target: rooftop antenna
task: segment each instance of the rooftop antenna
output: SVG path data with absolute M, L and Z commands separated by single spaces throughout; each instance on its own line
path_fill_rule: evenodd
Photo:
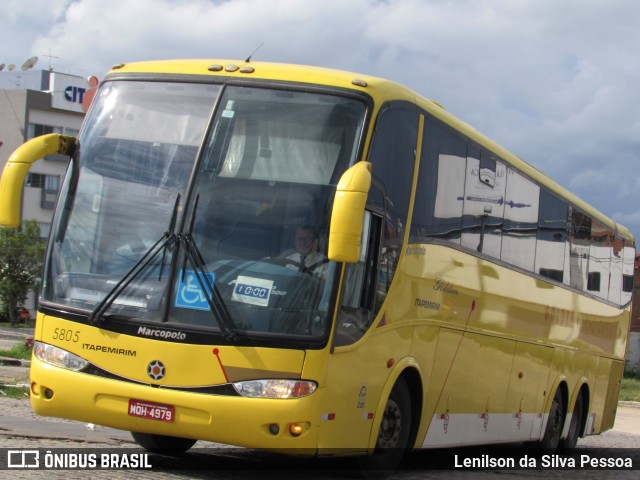
M 256 52 L 265 44 L 263 43 L 262 43 L 249 55 L 250 56 L 246 58 L 245 63 L 250 63 L 251 59 Z
M 61 58 L 57 56 L 53 56 L 51 53 L 51 49 L 50 48 L 49 54 L 44 54 L 42 55 L 49 58 L 49 71 L 53 71 L 54 66 L 51 62 L 52 59 L 55 58 Z
M 29 70 L 34 67 L 38 60 L 38 56 L 33 56 L 25 61 L 22 66 L 21 69 L 24 71 Z

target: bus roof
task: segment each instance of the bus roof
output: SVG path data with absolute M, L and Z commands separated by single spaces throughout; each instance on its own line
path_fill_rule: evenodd
M 418 94 L 412 90 L 398 83 L 373 76 L 341 70 L 301 65 L 264 62 L 213 59 L 182 59 L 178 60 L 149 61 L 115 65 L 106 77 L 123 74 L 190 75 L 236 78 L 258 78 L 264 80 L 322 85 L 347 89 L 363 92 L 373 98 L 377 106 L 388 100 L 403 100 L 415 103 L 435 117 L 459 131 L 476 143 L 492 152 L 512 166 L 565 199 L 570 203 L 628 239 L 633 240 L 633 236 L 627 228 L 620 225 L 561 186 L 531 165 L 450 113 L 439 103 Z

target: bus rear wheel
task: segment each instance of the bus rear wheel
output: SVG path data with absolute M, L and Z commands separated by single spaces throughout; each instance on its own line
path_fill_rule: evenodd
M 412 417 L 410 391 L 405 380 L 401 376 L 394 386 L 387 400 L 380 423 L 380 428 L 375 449 L 372 455 L 359 457 L 358 462 L 361 470 L 370 474 L 366 476 L 375 476 L 393 471 L 400 463 L 409 446 L 408 444 L 410 435 Z
M 568 434 L 566 438 L 560 440 L 558 447 L 559 450 L 564 452 L 572 450 L 576 447 L 578 439 L 580 435 L 582 427 L 583 403 L 582 394 L 580 393 L 576 400 L 570 422 Z
M 564 410 L 562 393 L 559 388 L 555 394 L 552 402 L 544 435 L 542 439 L 537 446 L 542 449 L 554 450 L 555 451 L 558 447 L 564 423 L 564 418 L 565 414 Z
M 185 452 L 191 448 L 196 442 L 196 440 L 185 438 L 143 433 L 135 432 L 131 432 L 133 439 L 142 447 L 147 450 L 155 453 L 172 454 L 180 454 Z

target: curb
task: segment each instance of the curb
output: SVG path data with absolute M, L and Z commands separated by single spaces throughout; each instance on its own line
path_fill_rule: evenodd
M 0 365 L 3 366 L 29 367 L 30 365 L 30 360 L 25 360 L 8 357 L 0 357 Z
M 29 337 L 33 337 L 33 332 L 11 332 L 13 331 L 0 330 L 0 337 L 1 339 L 21 341 Z

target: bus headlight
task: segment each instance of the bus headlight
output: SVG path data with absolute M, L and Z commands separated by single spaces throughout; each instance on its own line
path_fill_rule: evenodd
M 87 366 L 89 362 L 63 349 L 37 341 L 34 344 L 33 350 L 35 357 L 44 362 L 60 367 L 76 371 L 81 370 Z
M 285 399 L 298 398 L 307 396 L 313 393 L 317 389 L 317 384 L 311 381 L 280 379 L 269 379 L 265 380 L 254 380 L 239 382 L 234 382 L 233 386 L 237 393 L 242 396 L 254 398 Z

